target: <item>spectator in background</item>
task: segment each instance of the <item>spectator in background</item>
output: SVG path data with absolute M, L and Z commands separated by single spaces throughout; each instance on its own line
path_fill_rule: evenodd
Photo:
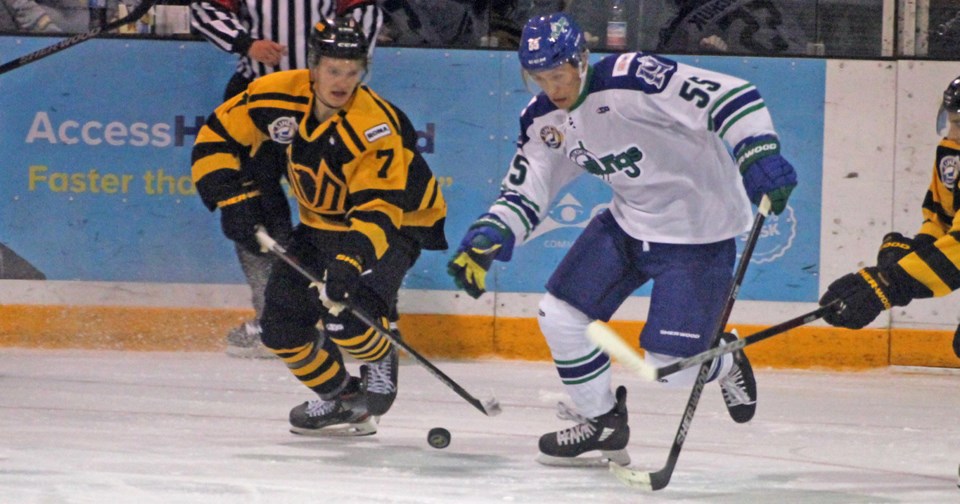
M 387 23 L 382 39 L 386 42 L 406 46 L 449 47 L 476 47 L 488 44 L 490 0 L 386 0 L 381 4 L 387 17 Z
M 53 22 L 44 8 L 32 0 L 1 0 L 0 11 L 0 32 L 22 32 L 45 33 L 56 33 L 61 32 L 60 26 Z
M 383 13 L 373 0 L 318 0 L 312 3 L 305 0 L 200 0 L 191 4 L 192 26 L 220 49 L 240 55 L 235 73 L 227 84 L 224 94 L 225 101 L 244 91 L 254 78 L 282 70 L 307 69 L 307 46 L 308 30 L 321 21 L 344 15 L 353 18 L 362 28 L 372 54 L 376 37 L 383 23 Z M 245 178 L 258 187 L 261 193 L 259 208 L 263 215 L 263 223 L 272 236 L 280 242 L 285 242 L 293 227 L 289 203 L 281 181 L 286 172 L 286 149 L 290 141 L 278 124 L 276 130 L 269 132 L 269 140 L 258 147 L 255 156 L 244 158 L 240 168 Z M 264 348 L 260 339 L 261 331 L 259 321 L 263 308 L 266 283 L 275 260 L 272 256 L 263 254 L 255 247 L 246 247 L 238 243 L 234 247 L 251 292 L 256 317 L 231 330 L 227 336 L 227 354 L 240 357 L 273 357 L 272 353 Z M 280 18 L 274 14 L 281 10 L 290 14 L 290 18 Z M 221 214 L 223 230 L 229 224 Z M 303 15 L 305 19 L 296 19 L 297 14 Z
M 662 29 L 656 51 L 661 52 L 686 53 L 700 53 L 704 52 L 752 54 L 807 54 L 806 36 L 796 20 L 800 12 L 785 12 L 784 5 L 773 0 L 674 0 L 676 14 Z M 801 8 L 811 9 L 815 7 L 796 4 Z

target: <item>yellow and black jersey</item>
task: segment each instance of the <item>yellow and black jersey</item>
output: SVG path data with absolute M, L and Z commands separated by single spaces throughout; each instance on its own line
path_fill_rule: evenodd
M 960 288 L 960 219 L 954 220 L 960 205 L 960 189 L 958 183 L 960 176 L 960 143 L 944 138 L 937 147 L 931 183 L 926 194 L 922 205 L 923 221 L 918 235 L 926 235 L 935 240 L 932 247 L 922 247 L 901 259 L 897 264 L 920 285 L 911 286 L 918 297 L 942 296 Z
M 208 207 L 214 208 L 223 201 L 249 194 L 245 175 L 240 173 L 240 159 L 275 144 L 286 144 L 287 177 L 298 203 L 300 222 L 323 232 L 352 233 L 347 242 L 357 246 L 364 259 L 373 260 L 382 256 L 388 247 L 393 233 L 401 232 L 413 238 L 426 250 L 442 250 L 447 248 L 443 227 L 446 214 L 446 204 L 437 181 L 426 162 L 416 149 L 416 133 L 406 114 L 363 85 L 342 110 L 320 124 L 312 113 L 313 97 L 308 70 L 291 70 L 255 79 L 246 92 L 220 105 L 198 134 L 193 153 L 193 177 L 199 193 Z

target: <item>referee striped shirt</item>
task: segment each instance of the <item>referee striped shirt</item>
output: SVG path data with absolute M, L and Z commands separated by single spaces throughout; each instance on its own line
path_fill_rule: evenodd
M 341 15 L 350 15 L 361 25 L 368 39 L 372 53 L 378 32 L 383 25 L 383 13 L 374 1 L 338 0 L 201 0 L 191 3 L 191 24 L 202 35 L 223 50 L 240 55 L 236 72 L 250 79 L 283 70 L 307 68 L 307 42 L 310 31 L 317 22 L 337 17 L 337 7 L 339 2 Z M 278 66 L 267 66 L 250 58 L 246 53 L 255 40 L 268 40 L 287 46 L 287 54 L 283 56 Z

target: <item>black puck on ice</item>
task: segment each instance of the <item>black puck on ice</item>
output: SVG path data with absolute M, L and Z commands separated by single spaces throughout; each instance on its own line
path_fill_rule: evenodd
M 445 448 L 450 444 L 451 438 L 451 434 L 447 429 L 440 427 L 434 427 L 428 433 L 428 443 L 433 447 L 439 449 Z

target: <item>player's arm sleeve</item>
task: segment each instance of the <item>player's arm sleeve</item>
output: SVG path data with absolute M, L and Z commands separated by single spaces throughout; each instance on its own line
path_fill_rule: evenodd
M 220 202 L 236 197 L 244 193 L 243 178 L 240 171 L 241 160 L 249 156 L 264 141 L 264 136 L 256 127 L 249 115 L 246 103 L 247 93 L 240 93 L 217 108 L 198 133 L 191 153 L 192 163 L 192 178 L 202 201 L 210 210 L 214 210 Z
M 521 135 L 518 141 L 518 148 L 510 164 L 508 172 L 502 181 L 499 195 L 488 211 L 500 218 L 512 231 L 518 246 L 529 239 L 548 213 L 551 203 L 561 188 L 581 173 L 578 168 L 559 154 L 548 149 L 539 138 L 531 139 L 526 135 L 526 128 L 530 126 L 521 117 Z
M 925 195 L 922 205 L 922 212 L 924 219 L 917 236 L 928 236 L 935 240 L 932 247 L 915 247 L 915 251 L 901 258 L 898 264 L 910 277 L 915 297 L 937 297 L 945 295 L 960 288 L 960 219 L 955 219 L 953 211 L 947 211 L 955 206 L 955 192 L 940 180 L 938 165 L 941 160 L 937 159 L 934 163 L 930 185 Z
M 254 41 L 248 29 L 241 20 L 238 14 L 239 8 L 236 0 L 202 0 L 190 3 L 191 15 L 191 25 L 205 38 L 224 51 L 241 55 L 245 55 Z

